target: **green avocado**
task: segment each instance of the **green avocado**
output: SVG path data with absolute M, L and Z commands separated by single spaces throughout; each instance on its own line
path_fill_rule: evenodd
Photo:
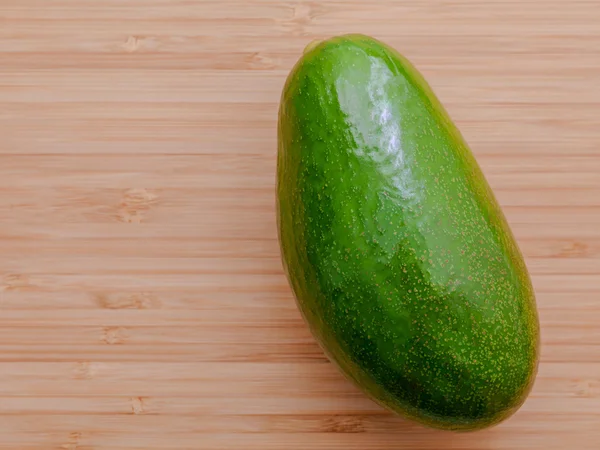
M 309 45 L 287 79 L 281 98 L 278 126 L 277 191 L 278 232 L 283 265 L 303 317 L 330 360 L 374 401 L 398 414 L 436 428 L 455 430 L 476 430 L 495 425 L 512 415 L 526 400 L 536 377 L 539 353 L 539 319 L 532 285 L 521 253 L 501 209 L 468 146 L 425 80 L 406 58 L 382 42 L 363 35 L 343 35 Z

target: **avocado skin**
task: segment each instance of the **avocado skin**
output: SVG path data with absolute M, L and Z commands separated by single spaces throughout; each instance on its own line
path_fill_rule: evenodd
M 382 42 L 364 35 L 343 35 L 310 46 L 292 70 L 284 86 L 279 109 L 277 173 L 277 222 L 283 265 L 303 317 L 330 360 L 374 401 L 394 412 L 434 428 L 471 431 L 495 425 L 512 415 L 526 400 L 536 377 L 539 354 L 539 324 L 535 297 L 526 265 L 503 213 L 468 146 L 425 80 L 406 58 Z

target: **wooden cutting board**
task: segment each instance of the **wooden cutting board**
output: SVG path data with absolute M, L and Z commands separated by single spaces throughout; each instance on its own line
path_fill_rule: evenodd
M 1 0 L 0 13 L 0 449 L 132 450 L 235 449 L 253 450 L 358 449 L 600 449 L 600 2 L 589 0 L 370 1 L 175 0 Z M 390 415 L 359 393 L 325 358 L 301 320 L 281 267 L 275 226 L 274 193 L 277 107 L 284 78 L 309 41 L 347 32 L 368 33 L 389 43 L 409 57 L 422 71 L 468 140 L 506 213 L 527 260 L 537 292 L 543 335 L 542 361 L 534 391 L 522 409 L 505 424 L 479 433 L 453 434 L 429 430 Z

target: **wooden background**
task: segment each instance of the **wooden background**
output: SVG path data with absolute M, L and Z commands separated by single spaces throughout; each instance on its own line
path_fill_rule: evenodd
M 600 1 L 575 0 L 383 1 L 175 0 L 0 0 L 0 448 L 14 450 L 353 449 L 599 449 L 600 439 Z M 471 145 L 507 215 L 527 259 L 537 293 L 543 330 L 542 360 L 535 389 L 519 413 L 499 427 L 475 434 L 452 434 L 425 429 L 385 413 L 353 387 L 326 360 L 302 323 L 281 268 L 274 217 L 274 182 L 278 99 L 287 73 L 309 40 L 350 32 L 368 33 L 393 45 L 410 58 L 426 76 Z

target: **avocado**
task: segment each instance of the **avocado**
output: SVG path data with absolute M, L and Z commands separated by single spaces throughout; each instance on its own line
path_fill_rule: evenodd
M 283 89 L 279 110 L 277 166 L 277 226 L 283 266 L 304 320 L 330 360 L 371 399 L 397 414 L 435 428 L 470 431 L 494 426 L 512 415 L 526 400 L 536 377 L 539 354 L 539 320 L 533 289 L 524 260 L 504 215 L 468 145 L 421 74 L 407 59 L 385 43 L 364 35 L 345 35 L 310 44 L 290 73 Z

